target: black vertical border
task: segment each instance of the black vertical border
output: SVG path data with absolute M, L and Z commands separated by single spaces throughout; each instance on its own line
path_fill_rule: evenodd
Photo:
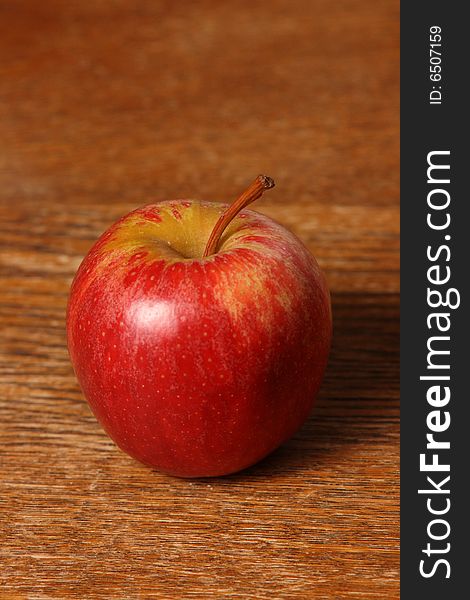
M 401 598 L 408 600 L 459 599 L 470 596 L 466 582 L 470 575 L 467 507 L 470 503 L 466 490 L 470 472 L 470 395 L 465 376 L 470 372 L 470 333 L 468 323 L 468 308 L 470 269 L 470 230 L 467 215 L 470 204 L 470 176 L 469 103 L 466 92 L 470 69 L 470 24 L 464 14 L 468 8 L 465 2 L 421 1 L 401 2 L 401 381 Z M 451 508 L 445 517 L 451 526 L 449 554 L 441 556 L 449 560 L 451 567 L 450 579 L 445 579 L 445 568 L 438 568 L 434 577 L 426 579 L 419 574 L 419 562 L 427 556 L 421 552 L 429 540 L 426 529 L 433 517 L 427 512 L 426 497 L 418 494 L 418 489 L 426 487 L 426 474 L 419 472 L 419 455 L 426 451 L 426 416 L 431 409 L 426 400 L 427 383 L 418 379 L 426 370 L 428 331 L 425 318 L 430 311 L 426 299 L 428 261 L 426 255 L 427 244 L 440 245 L 444 232 L 434 232 L 427 227 L 427 195 L 430 189 L 426 176 L 428 151 L 450 150 L 450 160 L 451 226 L 445 233 L 451 235 L 451 286 L 460 290 L 461 302 L 459 309 L 450 310 L 452 322 L 450 331 L 451 399 L 448 408 L 451 414 L 451 428 L 441 438 L 450 440 L 451 449 L 447 451 L 451 466 L 450 492 Z M 442 78 L 441 87 L 443 96 L 441 105 L 429 105 L 429 94 L 434 84 L 429 77 L 429 29 L 433 24 L 442 27 Z

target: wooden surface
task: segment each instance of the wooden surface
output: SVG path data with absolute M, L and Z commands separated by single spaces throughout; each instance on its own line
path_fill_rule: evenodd
M 0 598 L 56 599 L 233 598 L 279 599 L 398 598 L 398 48 L 398 1 L 293 0 L 247 1 L 104 0 L 89 2 L 5 0 L 0 5 L 0 185 L 1 205 L 0 228 L 0 447 L 1 451 Z M 293 230 L 310 247 L 325 270 L 332 290 L 335 333 L 330 363 L 315 413 L 288 444 L 250 470 L 222 479 L 191 481 L 169 478 L 137 464 L 114 447 L 93 418 L 76 384 L 65 346 L 64 313 L 71 277 L 95 238 L 120 215 L 153 199 L 192 197 L 229 201 L 260 171 L 275 177 L 278 186 L 256 206 Z

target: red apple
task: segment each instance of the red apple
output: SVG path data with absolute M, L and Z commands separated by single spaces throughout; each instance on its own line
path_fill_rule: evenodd
M 67 314 L 68 347 L 77 378 L 94 414 L 115 443 L 131 456 L 166 473 L 186 477 L 216 476 L 238 471 L 260 460 L 292 435 L 309 415 L 327 363 L 331 336 L 331 310 L 327 284 L 313 256 L 294 235 L 268 217 L 243 208 L 275 184 L 268 178 L 261 175 L 229 209 L 225 204 L 181 200 L 162 202 L 140 208 L 121 218 L 100 237 L 81 264 L 72 285 Z

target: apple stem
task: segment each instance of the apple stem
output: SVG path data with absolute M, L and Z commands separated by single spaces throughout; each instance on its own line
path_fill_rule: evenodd
M 205 248 L 203 258 L 216 253 L 222 235 L 228 225 L 239 212 L 247 206 L 262 196 L 265 190 L 273 188 L 275 184 L 273 179 L 264 175 L 259 175 L 253 182 L 229 207 L 219 218 L 214 227 Z

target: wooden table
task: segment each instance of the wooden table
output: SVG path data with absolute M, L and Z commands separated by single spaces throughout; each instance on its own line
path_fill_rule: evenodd
M 57 599 L 236 598 L 277 599 L 398 598 L 399 468 L 398 438 L 398 1 L 337 0 L 203 1 L 192 2 L 111 0 L 92 2 L 6 0 L 1 4 L 0 179 L 0 353 L 1 451 L 0 598 Z M 260 171 L 275 177 L 278 188 L 258 201 L 257 208 L 288 226 L 310 247 L 325 270 L 332 290 L 335 332 L 331 358 L 316 410 L 306 425 L 290 442 L 254 468 L 227 478 L 195 481 L 175 479 L 144 468 L 120 452 L 103 433 L 84 401 L 73 374 L 65 346 L 64 313 L 71 277 L 95 238 L 118 217 L 133 207 L 159 198 L 192 197 L 229 201 Z

